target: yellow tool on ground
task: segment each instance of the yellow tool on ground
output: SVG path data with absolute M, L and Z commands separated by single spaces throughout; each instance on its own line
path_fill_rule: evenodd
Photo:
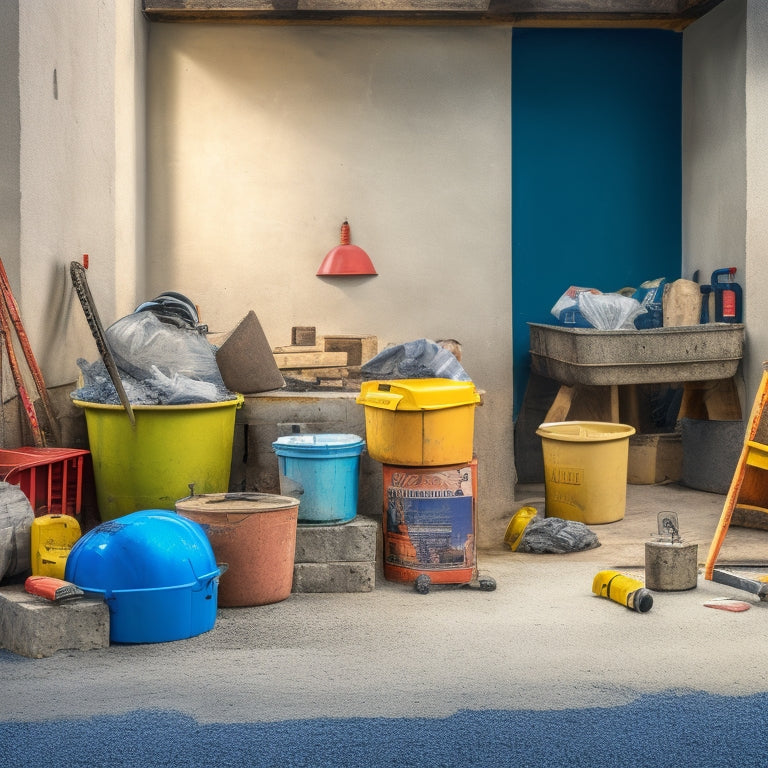
M 592 589 L 593 593 L 599 596 L 606 597 L 631 609 L 643 613 L 649 611 L 653 604 L 653 597 L 650 591 L 644 587 L 643 582 L 613 570 L 605 570 L 600 572 L 594 577 Z

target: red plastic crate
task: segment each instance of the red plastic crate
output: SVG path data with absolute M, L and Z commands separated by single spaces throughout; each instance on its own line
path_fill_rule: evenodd
M 15 450 L 0 449 L 0 479 L 20 487 L 29 500 L 36 516 L 47 514 L 68 514 L 74 516 L 80 514 L 83 500 L 84 461 L 90 454 L 88 450 L 48 448 L 23 447 Z

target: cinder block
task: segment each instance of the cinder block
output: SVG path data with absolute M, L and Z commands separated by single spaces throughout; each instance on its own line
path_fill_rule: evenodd
M 304 593 L 317 592 L 323 593 L 334 592 L 338 593 L 365 592 L 373 591 L 375 584 L 375 562 L 329 562 L 327 563 L 297 563 L 294 567 L 294 578 L 292 592 L 297 593 Z
M 376 520 L 357 515 L 351 522 L 338 525 L 310 525 L 298 524 L 297 531 L 295 563 L 363 562 L 375 561 L 376 556 L 377 534 L 379 525 Z
M 297 531 L 293 592 L 365 592 L 373 590 L 375 586 L 376 556 L 379 525 L 377 520 L 358 516 L 350 522 L 338 525 L 320 525 L 298 524 Z
M 60 650 L 88 650 L 109 647 L 109 610 L 105 600 L 87 598 L 58 604 L 26 592 L 21 584 L 0 588 L 0 646 L 17 654 L 33 658 L 49 657 Z

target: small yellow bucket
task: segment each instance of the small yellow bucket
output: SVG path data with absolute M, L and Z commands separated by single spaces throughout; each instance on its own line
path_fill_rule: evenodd
M 629 425 L 606 422 L 574 422 L 541 423 L 536 433 L 541 437 L 544 467 L 546 516 L 582 522 L 588 525 L 607 523 L 623 519 L 625 513 L 629 439 L 636 431 Z
M 122 406 L 72 400 L 76 405 L 84 409 L 92 461 L 98 506 L 102 521 L 111 520 L 140 510 L 161 509 L 174 510 L 176 501 L 190 495 L 190 485 L 194 484 L 194 494 L 224 493 L 228 491 L 231 466 L 236 411 L 243 403 L 244 397 L 238 394 L 236 399 L 211 403 L 199 403 L 187 405 L 133 405 L 136 424 L 132 426 Z
M 76 518 L 66 514 L 44 514 L 33 518 L 31 529 L 31 569 L 33 575 L 64 579 L 66 561 L 72 547 L 81 536 L 81 528 Z

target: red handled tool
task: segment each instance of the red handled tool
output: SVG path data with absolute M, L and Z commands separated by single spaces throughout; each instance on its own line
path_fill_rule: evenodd
M 29 593 L 58 603 L 83 597 L 84 591 L 72 583 L 54 577 L 46 576 L 33 576 L 28 577 L 25 581 L 25 591 Z

